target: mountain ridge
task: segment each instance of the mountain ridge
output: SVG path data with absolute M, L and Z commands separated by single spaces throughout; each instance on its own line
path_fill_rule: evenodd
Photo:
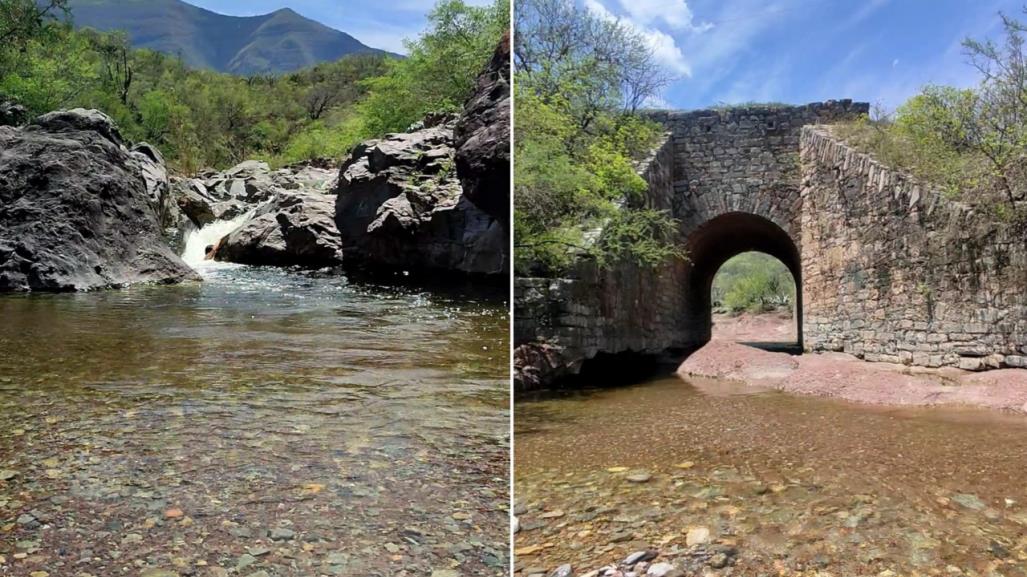
M 365 53 L 398 56 L 366 45 L 347 33 L 329 27 L 286 7 L 266 14 L 253 16 L 233 16 L 221 14 L 178 0 L 72 0 L 69 4 L 75 26 L 92 28 L 103 31 L 124 30 L 133 48 L 146 48 L 180 56 L 188 66 L 241 75 L 286 73 L 327 61 L 333 61 L 348 55 Z

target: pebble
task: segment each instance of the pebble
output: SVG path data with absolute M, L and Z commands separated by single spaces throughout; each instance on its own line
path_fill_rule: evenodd
M 691 547 L 692 546 L 709 543 L 710 539 L 710 530 L 705 527 L 690 528 L 686 536 L 686 544 Z
M 645 550 L 643 551 L 637 551 L 628 555 L 623 561 L 623 565 L 630 567 L 640 562 L 652 560 L 658 556 L 658 552 L 651 550 Z
M 666 577 L 677 569 L 675 566 L 666 562 L 661 562 L 659 563 L 655 563 L 648 568 L 646 575 L 653 577 Z
M 287 528 L 274 528 L 270 534 L 270 538 L 274 541 L 281 541 L 292 540 L 295 536 L 295 531 Z
M 644 483 L 649 481 L 652 477 L 650 473 L 642 471 L 628 475 L 626 478 L 629 482 L 636 483 Z
M 573 577 L 573 570 L 571 564 L 565 564 L 558 567 L 553 571 L 549 575 L 549 577 Z
M 6 469 L 4 470 L 0 470 L 0 481 L 6 481 L 12 479 L 19 475 L 18 471 Z
M 257 558 L 253 555 L 248 553 L 245 553 L 240 556 L 237 561 L 236 566 L 236 570 L 241 570 L 257 562 Z

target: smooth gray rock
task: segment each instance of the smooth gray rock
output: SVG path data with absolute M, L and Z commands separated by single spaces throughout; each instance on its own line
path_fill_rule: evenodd
M 317 267 L 338 265 L 342 262 L 342 241 L 334 219 L 335 199 L 331 196 L 314 192 L 282 191 L 274 201 L 259 209 L 251 219 L 222 239 L 216 248 L 214 258 L 218 260 L 244 264 L 284 266 L 294 265 Z
M 127 150 L 113 121 L 98 111 L 77 109 L 46 114 L 24 128 L 0 127 L 0 291 L 66 291 L 121 287 L 137 283 L 170 283 L 200 278 L 175 255 L 162 237 L 162 219 L 170 220 L 166 179 L 162 159 L 149 147 Z

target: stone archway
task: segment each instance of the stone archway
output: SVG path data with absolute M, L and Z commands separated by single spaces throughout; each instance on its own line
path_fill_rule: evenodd
M 800 348 L 803 343 L 802 310 L 802 269 L 798 245 L 785 230 L 767 218 L 754 214 L 742 212 L 731 212 L 714 217 L 692 230 L 685 241 L 691 262 L 687 268 L 684 289 L 684 310 L 688 312 L 687 322 L 692 329 L 696 345 L 700 346 L 710 340 L 712 323 L 711 289 L 716 273 L 727 260 L 741 253 L 753 251 L 765 253 L 781 261 L 791 272 L 795 285 L 796 295 L 794 304 L 797 344 Z

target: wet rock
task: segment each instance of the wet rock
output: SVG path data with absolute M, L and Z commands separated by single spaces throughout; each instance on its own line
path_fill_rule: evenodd
M 273 529 L 270 533 L 270 538 L 274 541 L 283 541 L 292 540 L 295 536 L 295 531 L 285 528 L 280 527 Z
M 16 520 L 16 523 L 29 529 L 33 529 L 39 527 L 40 524 L 37 518 L 30 514 L 21 514 Z
M 730 558 L 724 553 L 715 553 L 710 559 L 708 564 L 713 568 L 721 568 L 725 567 L 729 564 Z
M 649 481 L 652 477 L 650 473 L 644 471 L 640 471 L 631 474 L 624 478 L 628 481 L 634 483 L 645 483 Z
M 979 510 L 984 509 L 986 505 L 977 495 L 971 494 L 957 494 L 952 497 L 952 501 L 966 508 L 974 510 Z
M 215 260 L 246 264 L 284 266 L 294 265 L 316 267 L 338 265 L 342 260 L 343 249 L 341 237 L 334 219 L 335 199 L 331 196 L 313 192 L 282 191 L 275 200 L 257 211 L 251 218 L 221 240 L 214 252 Z
M 653 550 L 645 550 L 641 551 L 637 551 L 628 555 L 623 561 L 622 564 L 629 567 L 633 566 L 638 563 L 651 560 L 657 557 L 658 552 Z
M 509 222 L 510 160 L 510 40 L 508 34 L 500 41 L 489 64 L 478 78 L 474 93 L 465 105 L 464 110 L 454 128 L 456 169 L 466 197 L 495 220 L 505 225 Z
M 77 109 L 46 114 L 24 128 L 0 127 L 0 147 L 5 161 L 0 164 L 0 291 L 60 291 L 120 287 L 138 283 L 168 283 L 199 278 L 169 248 L 162 237 L 162 224 L 169 203 L 162 161 L 150 146 L 129 151 L 112 120 L 98 111 Z
M 574 573 L 571 564 L 565 564 L 558 567 L 549 573 L 549 577 L 573 577 Z
M 245 553 L 240 555 L 236 563 L 236 569 L 240 571 L 252 565 L 257 562 L 257 557 L 249 553 Z
M 673 564 L 665 562 L 651 564 L 645 574 L 650 577 L 671 577 L 682 574 L 680 570 L 676 568 Z
M 688 530 L 686 537 L 686 544 L 689 546 L 702 545 L 710 542 L 711 538 L 710 530 L 706 527 L 696 527 Z

